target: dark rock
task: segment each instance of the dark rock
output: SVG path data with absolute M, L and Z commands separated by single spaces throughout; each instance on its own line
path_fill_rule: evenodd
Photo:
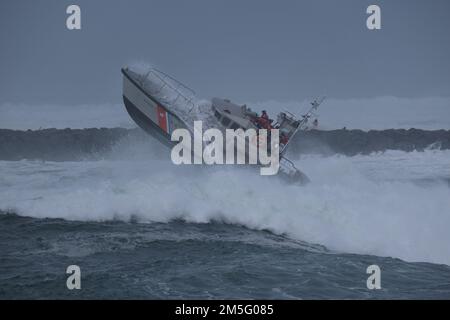
M 434 144 L 441 149 L 450 149 L 450 131 L 442 130 L 429 131 L 417 129 L 411 129 L 407 130 L 403 129 L 371 130 L 367 132 L 360 130 L 349 130 L 344 129 L 340 130 L 323 131 L 313 130 L 299 133 L 292 142 L 290 153 L 310 153 L 329 154 L 336 153 L 348 155 L 363 154 L 368 154 L 374 152 L 382 152 L 388 150 L 400 150 L 409 152 L 415 150 L 422 151 Z
M 99 159 L 104 154 L 112 150 L 115 145 L 126 138 L 130 141 L 151 139 L 139 129 L 109 128 L 69 129 L 52 129 L 20 131 L 16 130 L 0 129 L 0 160 L 10 160 L 33 159 L 59 161 L 93 159 Z M 430 146 L 440 149 L 450 149 L 450 131 L 442 130 L 428 131 L 416 129 L 406 129 L 372 130 L 368 131 L 340 129 L 328 131 L 313 130 L 299 133 L 290 144 L 289 154 L 297 154 L 314 153 L 328 155 L 337 153 L 346 155 L 367 154 L 374 152 L 382 152 L 387 150 L 420 151 L 424 150 Z

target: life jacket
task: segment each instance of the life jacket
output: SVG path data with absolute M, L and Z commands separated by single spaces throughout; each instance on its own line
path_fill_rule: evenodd
M 268 118 L 263 117 L 259 117 L 257 121 L 258 121 L 258 123 L 263 129 L 267 129 L 268 130 L 272 129 L 271 123 L 270 122 Z

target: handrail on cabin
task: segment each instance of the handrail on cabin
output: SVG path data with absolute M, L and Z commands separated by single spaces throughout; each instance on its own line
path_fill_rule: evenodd
M 283 156 L 280 157 L 280 163 L 279 161 L 280 166 L 288 170 L 295 172 L 299 171 L 296 167 L 292 161 L 287 158 Z M 282 161 L 283 160 L 285 161 Z
M 184 84 L 171 76 L 155 68 L 151 68 L 144 78 L 148 79 L 149 75 L 152 74 L 156 76 L 163 84 L 159 89 L 157 93 L 159 94 L 166 86 L 168 87 L 177 93 L 176 98 L 171 102 L 174 103 L 178 100 L 180 96 L 186 101 L 186 103 L 192 105 L 188 112 L 191 112 L 195 105 L 192 101 L 196 94 L 194 90 Z M 191 97 L 188 97 L 178 88 L 181 87 L 185 89 L 191 93 Z M 172 86 L 169 81 L 165 80 L 168 78 L 174 82 L 178 85 L 178 87 Z

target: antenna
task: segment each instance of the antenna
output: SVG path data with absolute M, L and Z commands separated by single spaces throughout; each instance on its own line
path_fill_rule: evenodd
M 311 107 L 306 114 L 302 115 L 302 119 L 299 122 L 299 124 L 294 132 L 293 132 L 288 141 L 281 151 L 280 154 L 283 158 L 283 153 L 285 152 L 287 147 L 292 140 L 294 136 L 298 133 L 299 130 L 305 127 L 307 123 L 309 118 L 313 115 L 315 115 L 314 111 L 316 111 L 321 104 L 322 104 L 326 97 L 325 96 L 314 99 L 311 103 Z
M 311 103 L 311 104 L 313 108 L 313 109 L 317 110 L 317 109 L 323 102 L 326 98 L 326 96 L 321 97 L 317 98 L 312 102 Z
M 312 116 L 316 116 L 317 118 L 317 114 L 314 112 L 318 110 L 318 108 L 323 102 L 326 98 L 325 96 L 314 99 L 310 104 L 311 104 L 311 108 L 308 110 L 306 114 L 302 115 L 302 119 L 303 118 L 300 122 L 298 129 L 300 129 L 305 126 L 308 121 L 308 119 L 312 117 Z

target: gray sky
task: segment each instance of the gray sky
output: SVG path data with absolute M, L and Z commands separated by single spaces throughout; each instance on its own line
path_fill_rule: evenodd
M 48 0 L 44 1 L 2 0 L 0 4 L 0 102 L 33 104 L 52 103 L 71 105 L 83 103 L 117 103 L 121 101 L 121 80 L 120 67 L 131 62 L 142 61 L 151 63 L 168 72 L 195 89 L 200 97 L 226 96 L 239 101 L 298 100 L 324 93 L 333 98 L 366 98 L 389 95 L 412 98 L 450 95 L 450 0 L 393 0 L 389 1 L 343 0 L 317 1 L 289 0 L 192 0 L 186 1 L 162 0 L 152 1 Z M 70 31 L 66 29 L 66 7 L 70 4 L 79 4 L 82 11 L 82 31 Z M 379 4 L 382 11 L 382 31 L 369 31 L 366 27 L 366 9 L 369 4 Z

